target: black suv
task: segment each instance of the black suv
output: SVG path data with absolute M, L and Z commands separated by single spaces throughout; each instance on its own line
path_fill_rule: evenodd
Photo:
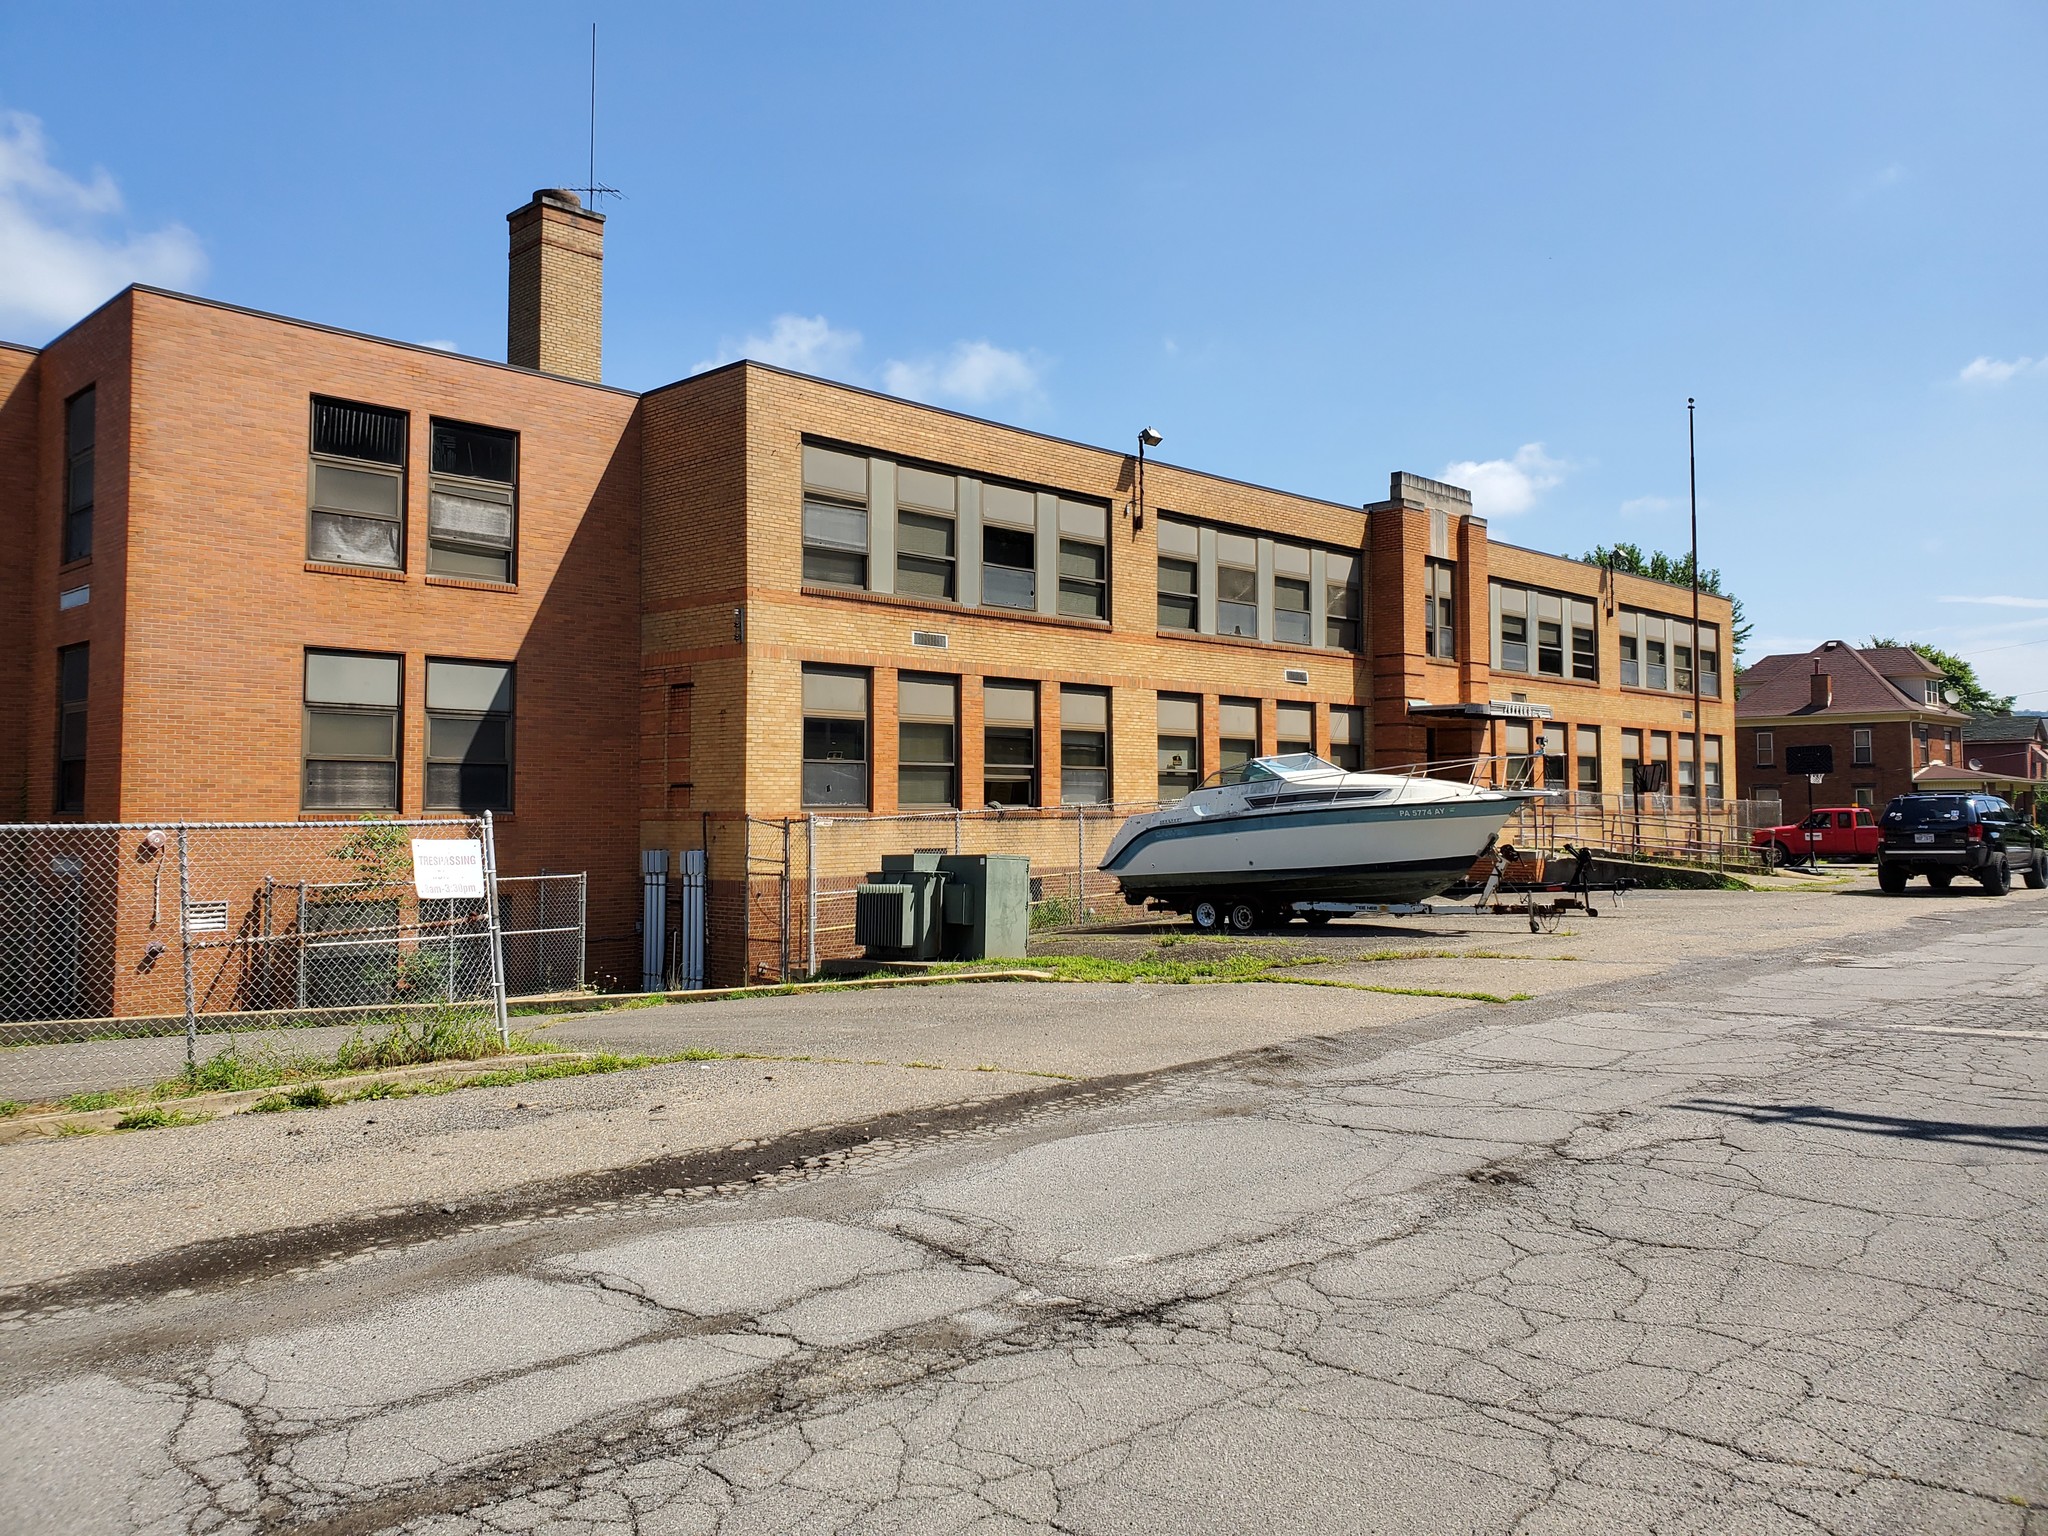
M 1999 797 L 1982 794 L 1908 794 L 1891 800 L 1880 818 L 1881 840 L 1877 856 L 1880 887 L 1888 894 L 1901 893 L 1912 876 L 1924 874 L 1934 890 L 1946 890 L 1959 873 L 1977 879 L 1991 895 L 2009 892 L 2015 872 L 2034 890 L 2048 886 L 2048 856 L 2041 831 Z

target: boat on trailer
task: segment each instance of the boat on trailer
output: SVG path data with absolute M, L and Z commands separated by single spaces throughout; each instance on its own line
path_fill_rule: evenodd
M 1347 771 L 1311 753 L 1256 758 L 1212 776 L 1177 802 L 1127 819 L 1098 866 L 1115 877 L 1129 904 L 1148 901 L 1190 915 L 1199 929 L 1246 929 L 1300 912 L 1312 921 L 1325 920 L 1341 909 L 1410 907 L 1440 893 L 1465 875 L 1523 803 L 1541 794 L 1422 776 Z

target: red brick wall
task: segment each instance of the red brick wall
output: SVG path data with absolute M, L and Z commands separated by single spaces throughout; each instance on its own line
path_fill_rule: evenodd
M 29 643 L 32 569 L 37 548 L 41 506 L 38 490 L 38 355 L 30 349 L 0 345 L 0 612 L 9 615 L 10 642 L 0 647 L 0 721 L 10 722 L 0 733 L 0 820 L 28 820 L 28 734 L 25 728 L 35 662 Z

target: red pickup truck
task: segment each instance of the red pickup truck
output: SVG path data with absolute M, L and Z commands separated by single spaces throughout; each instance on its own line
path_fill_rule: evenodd
M 1876 859 L 1881 835 L 1873 810 L 1864 806 L 1818 808 L 1800 822 L 1756 830 L 1751 844 L 1776 864 L 1804 862 L 1811 858 L 1850 859 Z

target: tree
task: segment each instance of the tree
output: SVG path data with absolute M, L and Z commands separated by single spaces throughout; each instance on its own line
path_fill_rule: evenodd
M 1689 588 L 1693 577 L 1693 557 L 1690 551 L 1681 556 L 1668 555 L 1661 551 L 1647 553 L 1634 543 L 1618 542 L 1611 546 L 1600 546 L 1581 558 L 1587 563 L 1608 566 L 1615 570 Z M 1737 667 L 1753 631 L 1753 624 L 1747 618 L 1741 599 L 1724 590 L 1719 568 L 1705 568 L 1699 572 L 1699 587 L 1702 592 L 1724 597 L 1731 601 L 1731 644 Z
M 1948 685 L 1956 694 L 1955 707 L 1969 714 L 1980 716 L 2007 716 L 2013 712 L 2016 696 L 1992 694 L 1982 683 L 1971 664 L 1959 656 L 1929 644 L 1873 636 L 1868 643 L 1872 648 L 1900 648 L 1914 651 L 1942 672 Z

